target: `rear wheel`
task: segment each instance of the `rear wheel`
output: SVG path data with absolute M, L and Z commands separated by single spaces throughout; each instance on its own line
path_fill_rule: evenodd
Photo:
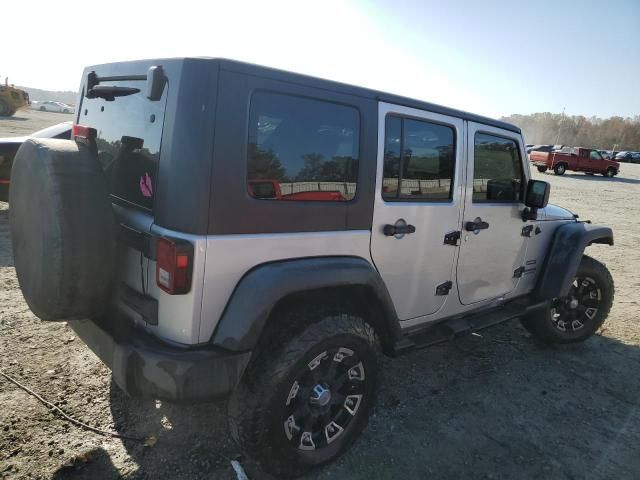
M 616 173 L 614 169 L 613 168 L 609 168 L 603 175 L 606 177 L 610 178 L 614 177 Z
M 551 301 L 548 307 L 527 317 L 522 320 L 523 326 L 537 338 L 547 343 L 574 343 L 583 341 L 590 337 L 601 327 L 608 315 L 611 308 L 614 296 L 614 284 L 610 273 L 605 265 L 585 255 L 582 259 L 568 295 L 562 298 L 556 298 Z
M 566 168 L 565 164 L 561 163 L 559 164 L 558 164 L 554 167 L 554 171 L 556 175 L 562 175 L 566 172 Z
M 361 319 L 351 315 L 344 314 L 328 317 L 309 325 L 300 333 L 287 340 L 281 338 L 278 347 L 272 342 L 258 349 L 242 381 L 229 400 L 229 413 L 231 433 L 236 441 L 268 471 L 279 477 L 296 476 L 329 462 L 342 453 L 353 443 L 366 425 L 375 397 L 379 365 L 377 340 L 373 329 Z M 287 335 L 284 327 L 281 335 Z
M 545 166 L 538 166 L 537 168 L 538 172 L 543 173 L 547 171 L 547 167 Z

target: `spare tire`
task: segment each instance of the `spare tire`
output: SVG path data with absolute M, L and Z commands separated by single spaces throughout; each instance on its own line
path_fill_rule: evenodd
M 29 139 L 19 149 L 14 160 L 9 194 L 10 206 L 10 223 L 15 267 L 21 290 L 30 309 L 42 320 L 55 321 L 97 317 L 105 312 L 110 297 L 114 274 L 116 237 L 115 220 L 105 177 L 98 160 L 86 147 L 69 140 L 43 139 Z

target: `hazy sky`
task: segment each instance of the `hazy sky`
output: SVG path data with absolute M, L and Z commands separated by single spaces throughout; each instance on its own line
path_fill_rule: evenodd
M 495 117 L 502 115 L 547 111 L 608 117 L 612 115 L 631 116 L 640 114 L 640 0 L 564 0 L 401 1 L 275 1 L 243 2 L 136 0 L 79 1 L 21 0 L 4 5 L 0 50 L 0 76 L 9 75 L 11 83 L 44 89 L 77 90 L 83 66 L 120 60 L 174 56 L 222 56 L 290 70 L 400 94 Z

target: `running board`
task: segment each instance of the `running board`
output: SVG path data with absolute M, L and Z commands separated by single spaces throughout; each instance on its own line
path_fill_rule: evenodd
M 423 348 L 454 339 L 459 336 L 466 335 L 503 322 L 519 318 L 545 306 L 547 302 L 535 301 L 529 297 L 524 297 L 512 301 L 502 306 L 464 316 L 451 317 L 408 332 L 394 345 L 394 353 L 398 355 L 416 349 Z

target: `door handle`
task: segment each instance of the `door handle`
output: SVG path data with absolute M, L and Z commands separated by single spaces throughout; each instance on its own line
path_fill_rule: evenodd
M 487 229 L 489 228 L 489 224 L 490 223 L 482 221 L 479 217 L 473 221 L 469 221 L 465 222 L 465 229 L 466 231 L 475 232 L 481 230 Z
M 383 228 L 383 232 L 385 236 L 391 236 L 409 234 L 416 232 L 415 226 L 409 224 L 405 225 L 399 224 L 394 225 L 386 224 Z

